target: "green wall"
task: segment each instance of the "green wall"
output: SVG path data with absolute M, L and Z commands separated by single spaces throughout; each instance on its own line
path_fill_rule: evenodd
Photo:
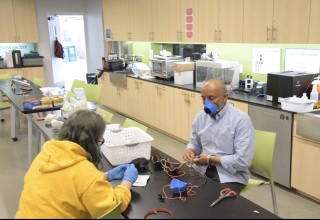
M 284 69 L 284 53 L 286 48 L 305 48 L 320 49 L 320 44 L 249 44 L 215 43 L 209 43 L 206 47 L 206 52 L 214 52 L 218 54 L 220 59 L 229 60 L 235 60 L 240 62 L 243 66 L 243 72 L 240 76 L 241 80 L 245 79 L 247 75 L 252 75 L 255 81 L 267 81 L 267 74 L 262 74 L 252 73 L 252 52 L 253 48 L 277 48 L 281 49 L 281 62 L 280 60 L 281 68 L 280 66 L 282 72 Z M 164 44 L 145 42 L 133 42 L 133 50 L 134 54 L 143 56 L 143 62 L 147 65 L 149 65 L 149 52 L 152 48 L 154 55 L 158 55 L 161 49 L 165 49 L 172 52 L 172 44 Z

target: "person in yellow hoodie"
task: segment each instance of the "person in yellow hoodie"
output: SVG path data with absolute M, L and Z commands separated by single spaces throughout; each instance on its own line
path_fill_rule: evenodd
M 111 210 L 121 202 L 121 211 L 125 210 L 131 200 L 131 187 L 138 177 L 138 172 L 133 164 L 126 164 L 120 165 L 112 169 L 105 173 L 101 171 L 102 167 L 101 158 L 100 147 L 104 142 L 103 136 L 105 129 L 105 123 L 102 117 L 93 111 L 89 110 L 78 110 L 69 117 L 64 123 L 60 131 L 55 138 L 49 141 L 45 142 L 41 151 L 34 160 L 31 165 L 24 178 L 24 187 L 20 198 L 19 207 L 17 212 L 15 218 L 98 218 Z M 120 184 L 114 187 L 109 182 L 116 179 L 122 180 Z

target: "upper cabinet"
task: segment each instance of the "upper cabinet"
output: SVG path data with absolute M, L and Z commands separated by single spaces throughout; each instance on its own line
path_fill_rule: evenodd
M 220 0 L 219 7 L 219 24 L 217 38 L 217 42 L 228 43 L 240 43 L 242 42 L 242 38 L 243 16 L 243 0 Z
M 0 39 L 0 43 L 10 43 L 17 42 L 15 43 L 24 42 L 38 42 L 38 35 L 36 15 L 35 6 L 35 0 L 0 0 L 0 29 L 5 30 L 1 32 Z
M 319 10 L 320 12 L 320 0 L 312 0 L 311 3 L 310 19 L 309 30 L 309 34 L 308 43 L 312 44 L 316 44 L 320 43 L 320 30 L 319 26 L 320 16 Z
M 308 41 L 309 20 L 311 0 L 265 0 L 261 1 L 253 0 L 244 0 L 243 42 L 246 43 L 307 43 Z
M 219 17 L 219 0 L 200 0 L 199 7 L 199 15 L 198 19 L 199 31 L 199 41 L 204 42 L 218 42 L 218 37 Z
M 103 3 L 104 25 L 105 29 L 104 31 L 106 39 L 108 35 L 108 39 L 118 41 L 125 41 L 129 40 L 129 21 L 130 15 L 128 14 L 129 8 L 129 0 L 104 0 Z M 111 32 L 107 33 L 106 33 L 107 28 Z
M 241 43 L 242 41 L 243 12 L 243 0 L 199 0 L 199 41 L 204 42 L 230 43 Z

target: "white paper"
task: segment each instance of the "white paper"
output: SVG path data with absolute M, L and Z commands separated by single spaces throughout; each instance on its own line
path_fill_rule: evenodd
M 255 73 L 266 74 L 272 72 L 278 72 L 280 71 L 281 49 L 277 48 L 253 48 L 252 63 L 252 72 Z
M 320 65 L 320 49 L 285 49 L 285 71 L 298 71 L 310 73 L 319 73 Z
M 133 183 L 133 186 L 143 186 L 143 187 L 147 185 L 147 182 L 150 176 L 151 175 L 138 175 L 138 176 L 137 180 Z

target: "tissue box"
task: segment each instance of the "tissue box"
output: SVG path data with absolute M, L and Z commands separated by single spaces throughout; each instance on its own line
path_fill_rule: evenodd
M 174 75 L 174 83 L 179 85 L 192 84 L 193 82 L 193 71 L 189 71 L 177 72 L 175 70 Z
M 175 84 L 183 85 L 188 84 L 192 84 L 193 82 L 193 78 L 194 62 L 177 62 L 173 64 L 174 76 L 174 80 Z
M 45 107 L 43 108 L 48 107 L 52 107 L 52 102 L 51 98 L 47 97 L 45 97 L 41 99 L 41 103 L 42 107 Z

